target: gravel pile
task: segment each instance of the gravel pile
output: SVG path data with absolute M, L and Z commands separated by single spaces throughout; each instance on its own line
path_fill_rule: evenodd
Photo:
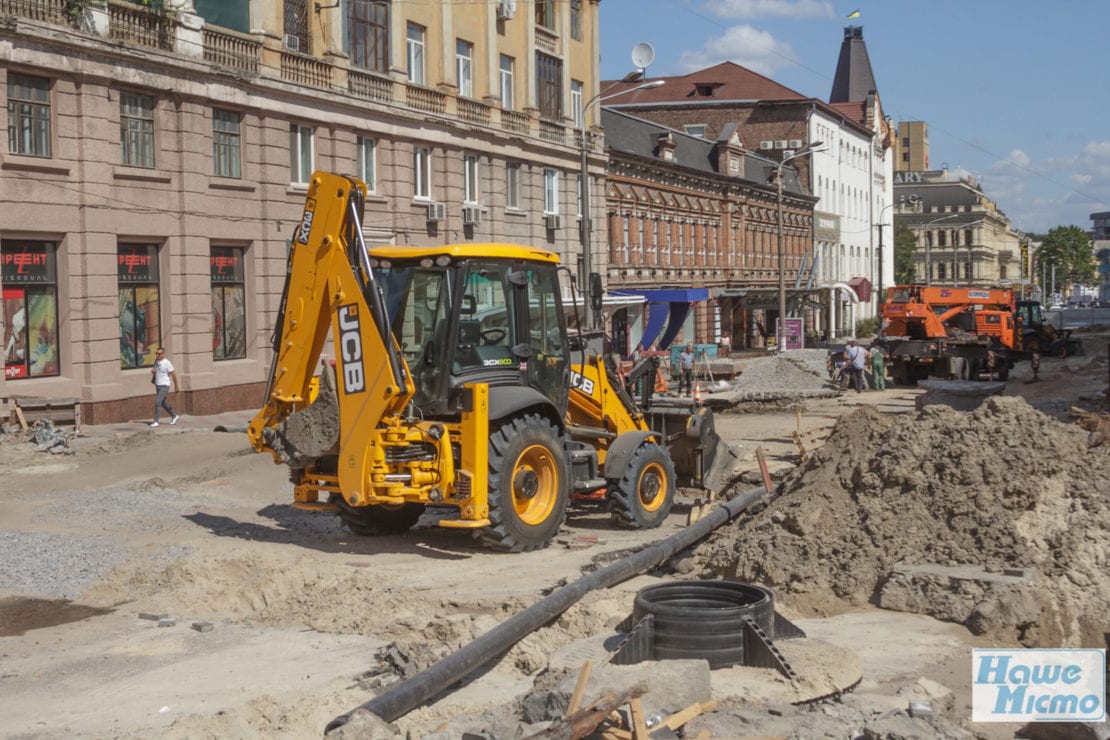
M 837 396 L 838 390 L 829 381 L 826 366 L 827 351 L 822 350 L 793 350 L 782 355 L 759 359 L 750 363 L 733 384 L 730 392 L 738 401 L 757 400 L 763 401 Z

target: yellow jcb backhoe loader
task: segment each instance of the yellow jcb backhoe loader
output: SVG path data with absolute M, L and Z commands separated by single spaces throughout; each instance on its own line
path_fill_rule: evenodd
M 365 247 L 361 224 L 366 185 L 354 179 L 317 171 L 311 178 L 302 219 L 293 240 L 274 336 L 274 360 L 265 404 L 247 427 L 251 445 L 291 467 L 296 508 L 335 511 L 352 531 L 365 535 L 403 532 L 415 524 L 428 504 L 454 507 L 458 516 L 439 520 L 439 526 L 471 529 L 487 546 L 509 552 L 546 548 L 562 524 L 571 496 L 603 501 L 618 524 L 630 527 L 657 527 L 671 510 L 677 483 L 670 447 L 679 450 L 686 483 L 702 486 L 734 458 L 715 434 L 709 409 L 661 410 L 661 430 L 654 431 L 599 358 L 571 359 L 555 254 L 545 250 L 510 244 L 464 244 L 421 247 Z M 334 366 L 320 359 L 330 332 L 336 356 Z

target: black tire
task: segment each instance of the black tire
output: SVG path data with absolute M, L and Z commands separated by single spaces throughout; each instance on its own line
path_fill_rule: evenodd
M 1010 374 L 1010 363 L 1006 360 L 1001 360 L 996 370 L 999 381 L 1007 381 Z
M 911 363 L 904 361 L 896 361 L 892 370 L 892 377 L 897 385 L 910 386 L 914 386 L 915 384 Z
M 1027 352 L 1037 353 L 1041 354 L 1041 346 L 1037 337 L 1034 336 L 1030 336 L 1025 338 L 1022 349 Z
M 489 547 L 506 552 L 523 552 L 547 547 L 564 522 L 568 502 L 567 465 L 564 443 L 560 432 L 550 420 L 536 414 L 527 414 L 509 420 L 490 433 L 488 461 L 488 494 L 490 526 L 477 532 L 477 536 Z
M 691 581 L 659 584 L 642 589 L 634 599 L 633 621 L 637 622 L 649 613 L 653 616 L 654 659 L 706 659 L 712 669 L 743 663 L 745 634 L 744 617 L 751 618 L 773 639 L 774 635 L 774 601 L 771 592 L 756 586 L 722 581 Z
M 609 478 L 607 496 L 612 520 L 619 526 L 632 529 L 648 529 L 658 527 L 666 519 L 672 507 L 676 491 L 676 475 L 673 461 L 665 450 L 655 443 L 648 442 L 640 446 L 633 455 L 620 478 Z
M 382 536 L 406 532 L 414 526 L 424 512 L 426 505 L 414 503 L 406 503 L 394 505 L 375 505 L 359 507 L 352 507 L 340 496 L 334 495 L 331 500 L 338 505 L 337 513 L 344 525 L 359 536 Z

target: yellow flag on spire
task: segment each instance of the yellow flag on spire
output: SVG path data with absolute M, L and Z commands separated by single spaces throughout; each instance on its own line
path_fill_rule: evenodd
M 857 9 L 848 14 L 846 18 L 851 19 L 859 18 L 861 14 L 859 9 Z

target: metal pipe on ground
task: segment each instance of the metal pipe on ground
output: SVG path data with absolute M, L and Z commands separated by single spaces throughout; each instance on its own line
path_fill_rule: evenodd
M 325 734 L 341 727 L 349 721 L 351 714 L 360 709 L 368 711 L 387 722 L 391 722 L 443 692 L 477 669 L 498 659 L 516 643 L 535 630 L 552 621 L 591 590 L 610 587 L 641 573 L 685 549 L 738 516 L 766 493 L 766 488 L 759 487 L 732 498 L 680 533 L 650 545 L 628 557 L 613 563 L 558 590 L 502 623 L 477 639 L 418 674 L 402 681 L 380 695 L 333 719 L 325 728 Z

